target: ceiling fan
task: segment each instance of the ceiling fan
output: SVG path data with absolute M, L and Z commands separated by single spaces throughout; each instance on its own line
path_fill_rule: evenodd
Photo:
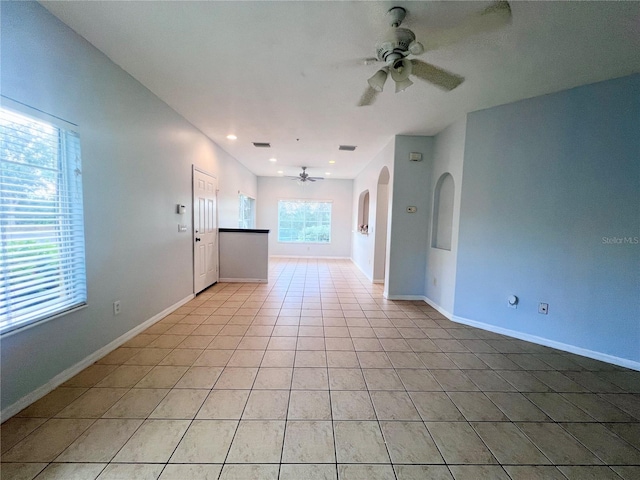
M 290 176 L 291 180 L 296 180 L 302 183 L 309 182 L 314 182 L 317 180 L 324 180 L 324 178 L 322 177 L 314 177 L 308 175 L 310 174 L 306 173 L 306 168 L 308 167 L 304 166 L 300 168 L 302 168 L 302 172 L 297 176 Z
M 385 66 L 378 70 L 368 81 L 368 85 L 357 106 L 367 106 L 374 103 L 379 92 L 381 92 L 389 74 L 395 82 L 395 92 L 399 94 L 414 83 L 409 79 L 411 75 L 447 91 L 451 91 L 460 85 L 465 79 L 461 76 L 447 71 L 436 66 L 414 58 L 408 59 L 410 55 L 418 56 L 428 50 L 434 50 L 445 45 L 454 43 L 468 36 L 502 27 L 511 21 L 511 9 L 508 1 L 497 1 L 479 13 L 468 18 L 459 25 L 450 29 L 434 33 L 424 44 L 417 41 L 414 32 L 400 26 L 407 14 L 405 8 L 397 6 L 390 9 L 387 13 L 391 28 L 384 37 L 376 44 L 376 58 L 365 59 L 365 64 L 376 62 L 384 62 Z

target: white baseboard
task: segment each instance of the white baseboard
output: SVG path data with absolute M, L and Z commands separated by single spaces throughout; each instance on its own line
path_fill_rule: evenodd
M 370 282 L 374 283 L 373 278 L 366 273 L 361 267 L 361 266 L 356 263 L 352 258 L 350 258 L 351 262 Z
M 425 302 L 437 311 L 448 319 L 450 320 L 453 318 L 453 314 L 449 312 L 436 303 L 432 300 L 425 296 L 423 298 Z
M 640 362 L 635 361 L 591 350 L 533 335 L 485 323 L 454 315 L 450 320 L 460 323 L 522 340 L 568 352 L 609 363 L 635 370 L 640 371 Z
M 425 297 L 422 295 L 388 295 L 387 298 L 389 300 L 403 300 L 416 301 L 420 300 L 421 301 L 425 301 Z
M 477 321 L 462 317 L 456 316 L 446 310 L 425 296 L 415 295 L 394 295 L 387 297 L 391 300 L 423 300 L 440 313 L 452 321 L 526 341 L 594 359 L 635 370 L 640 371 L 640 362 L 635 361 L 599 352 L 533 335 Z
M 89 355 L 79 362 L 53 377 L 52 379 L 4 409 L 0 413 L 0 421 L 4 422 L 6 420 L 41 398 L 95 362 L 120 346 L 135 336 L 171 313 L 195 297 L 191 294 L 140 324 L 98 350 Z
M 268 283 L 267 279 L 245 278 L 219 278 L 219 282 L 230 283 Z
M 384 284 L 385 282 L 385 280 L 383 279 L 376 279 L 372 280 L 372 283 L 375 284 Z

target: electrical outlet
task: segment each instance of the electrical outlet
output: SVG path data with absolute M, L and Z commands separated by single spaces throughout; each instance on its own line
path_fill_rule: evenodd
M 546 303 L 539 303 L 538 312 L 540 314 L 548 315 L 548 304 Z
M 114 316 L 116 316 L 120 314 L 121 310 L 121 303 L 118 299 L 117 301 L 113 302 L 113 312 Z

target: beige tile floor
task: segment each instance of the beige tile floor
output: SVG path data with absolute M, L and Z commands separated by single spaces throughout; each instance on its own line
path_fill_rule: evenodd
M 1 479 L 128 479 L 293 479 L 400 479 L 640 479 L 640 373 L 451 322 L 422 302 L 384 301 L 380 285 L 371 285 L 349 261 L 272 260 L 269 284 L 217 284 L 1 425 Z

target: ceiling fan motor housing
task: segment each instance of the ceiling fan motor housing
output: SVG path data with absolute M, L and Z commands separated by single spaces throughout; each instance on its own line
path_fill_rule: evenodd
M 379 42 L 376 48 L 377 59 L 390 65 L 403 58 L 409 54 L 409 47 L 416 39 L 415 35 L 411 30 L 404 28 L 392 28 L 390 32 L 386 35 L 384 39 Z

